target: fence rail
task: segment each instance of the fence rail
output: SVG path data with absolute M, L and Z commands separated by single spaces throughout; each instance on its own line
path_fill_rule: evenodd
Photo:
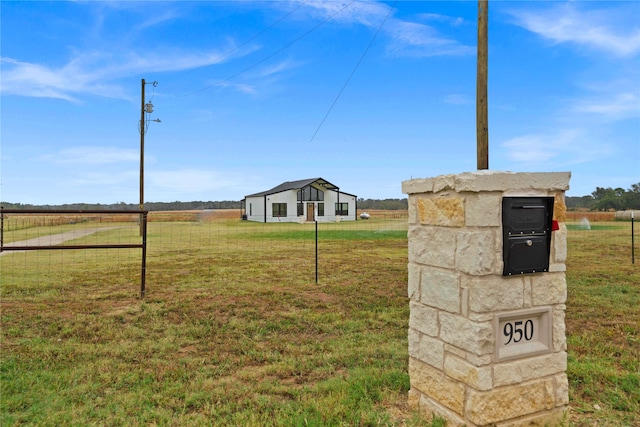
M 140 293 L 140 297 L 144 299 L 146 284 L 146 264 L 148 211 L 144 210 L 139 211 L 123 210 L 76 210 L 8 209 L 0 208 L 0 253 L 7 251 L 61 250 L 96 249 L 110 249 L 137 248 L 141 249 Z M 140 218 L 140 232 L 141 242 L 136 244 L 95 244 L 73 245 L 63 245 L 66 238 L 61 236 L 57 239 L 49 239 L 49 244 L 42 244 L 41 236 L 26 240 L 5 244 L 5 219 L 14 216 L 46 215 L 54 225 L 69 224 L 75 224 L 79 222 L 73 218 L 92 220 L 100 219 L 104 216 L 126 215 L 130 221 L 132 216 Z M 96 229 L 89 233 L 71 234 L 68 241 L 94 233 L 100 229 Z M 37 226 L 41 226 L 48 221 L 40 217 L 40 221 L 36 221 Z M 62 215 L 68 221 L 62 222 L 58 221 Z

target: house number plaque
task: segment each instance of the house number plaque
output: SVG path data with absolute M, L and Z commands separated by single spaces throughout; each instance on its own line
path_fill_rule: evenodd
M 551 351 L 552 326 L 551 319 L 551 308 L 546 308 L 542 309 L 530 310 L 498 314 L 494 323 L 494 328 L 496 340 L 496 345 L 495 358 L 499 361 L 507 360 L 537 355 Z

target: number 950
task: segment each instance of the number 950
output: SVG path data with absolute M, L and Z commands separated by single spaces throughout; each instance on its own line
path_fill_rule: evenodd
M 503 335 L 509 339 L 504 345 L 508 345 L 512 342 L 514 343 L 518 343 L 524 339 L 525 341 L 529 341 L 533 338 L 534 332 L 534 322 L 530 319 L 525 321 L 519 321 L 509 322 L 505 323 L 503 330 Z

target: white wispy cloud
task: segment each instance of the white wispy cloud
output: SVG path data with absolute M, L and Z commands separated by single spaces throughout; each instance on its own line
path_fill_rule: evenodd
M 351 1 L 310 1 L 305 3 L 303 11 L 316 18 L 325 19 L 330 18 L 334 22 L 351 24 L 355 23 L 369 27 L 378 26 L 389 12 L 389 6 L 381 3 L 373 2 Z
M 219 189 L 234 188 L 238 183 L 237 178 L 227 172 L 224 173 L 213 170 L 200 169 L 194 168 L 184 168 L 186 169 L 166 170 L 150 170 L 147 175 L 150 192 L 160 193 L 165 191 L 171 193 L 185 194 L 186 195 L 190 194 L 212 192 Z
M 521 9 L 510 12 L 516 24 L 556 44 L 565 43 L 575 48 L 578 53 L 591 59 L 573 79 L 571 85 L 575 87 L 571 95 L 558 99 L 561 106 L 547 115 L 555 120 L 547 126 L 552 132 L 516 136 L 502 143 L 501 148 L 508 161 L 530 168 L 548 167 L 564 167 L 575 164 L 600 162 L 616 153 L 621 142 L 601 135 L 608 135 L 613 122 L 640 117 L 640 94 L 638 83 L 637 57 L 640 52 L 640 24 L 637 18 L 638 6 L 623 2 L 606 4 L 597 9 L 578 2 L 568 2 L 559 4 L 536 3 L 536 9 Z
M 221 81 L 223 82 L 214 83 L 214 85 L 220 87 L 225 88 L 232 89 L 238 92 L 249 95 L 258 95 L 258 90 L 255 85 L 251 85 L 246 83 L 237 83 L 229 81 Z
M 290 59 L 285 59 L 274 64 L 263 67 L 258 72 L 259 77 L 266 77 L 286 72 L 298 67 L 299 63 Z
M 590 9 L 581 9 L 579 2 L 567 2 L 547 8 L 540 8 L 538 2 L 535 10 L 516 10 L 509 12 L 515 19 L 515 23 L 557 44 L 564 43 L 571 43 L 617 56 L 626 57 L 637 55 L 640 51 L 640 26 L 637 16 L 638 8 L 622 2 L 614 8 Z
M 391 10 L 391 16 L 382 28 L 382 32 L 389 38 L 387 49 L 388 54 L 398 57 L 421 57 L 474 54 L 475 49 L 440 33 L 434 26 L 423 24 L 420 20 L 443 22 L 453 26 L 461 25 L 464 21 L 459 18 L 433 14 L 418 14 L 414 20 L 395 18 Z M 316 1 L 305 3 L 305 10 L 310 11 L 313 17 L 325 19 L 330 17 L 332 22 L 362 25 L 372 29 L 377 29 L 382 23 L 390 11 L 390 5 L 376 2 L 348 1 Z
M 155 14 L 147 18 L 142 22 L 135 26 L 135 30 L 142 30 L 174 20 L 183 14 L 178 11 L 173 9 L 171 10 L 166 10 L 158 14 Z
M 454 39 L 444 36 L 433 27 L 416 22 L 402 21 L 394 21 L 387 30 L 392 39 L 388 47 L 388 52 L 394 56 L 421 57 L 444 56 L 456 56 L 474 54 L 476 51 L 475 47 L 465 45 Z
M 223 80 L 215 81 L 211 80 L 207 82 L 207 87 L 216 86 L 235 90 L 241 93 L 249 95 L 260 95 L 261 89 L 267 86 L 272 86 L 283 79 L 284 74 L 298 67 L 300 62 L 289 59 L 285 59 L 274 64 L 270 64 L 260 67 L 252 67 Z M 244 82 L 236 82 L 237 78 L 241 76 L 244 78 Z M 261 65 L 262 61 L 256 64 Z
M 5 94 L 12 94 L 24 96 L 58 98 L 77 102 L 85 95 L 94 95 L 119 99 L 129 99 L 129 96 L 116 80 L 150 70 L 159 72 L 188 70 L 217 63 L 222 56 L 218 51 L 202 52 L 174 51 L 155 52 L 147 53 L 143 56 L 133 52 L 90 52 L 79 54 L 68 61 L 65 65 L 58 67 L 26 62 L 4 57 L 0 59 L 2 63 L 2 80 L 0 84 L 0 91 Z
M 577 113 L 594 114 L 607 119 L 617 120 L 640 116 L 640 97 L 638 92 L 627 91 L 618 93 L 608 94 L 598 97 L 591 97 L 575 101 L 572 110 Z
M 78 187 L 91 188 L 99 188 L 97 200 L 105 196 L 126 192 L 135 193 L 137 183 L 140 175 L 135 172 L 122 172 L 111 171 L 105 172 L 74 173 L 69 176 L 63 176 L 60 181 L 60 185 L 74 188 Z M 97 199 L 95 194 L 89 197 L 91 199 Z M 74 201 L 84 200 L 80 198 Z
M 427 21 L 443 22 L 455 27 L 460 26 L 466 23 L 464 19 L 460 17 L 451 16 L 439 14 L 431 13 L 424 13 L 419 15 L 419 17 L 424 20 Z
M 510 139 L 500 144 L 504 154 L 509 163 L 529 168 L 550 168 L 588 162 L 610 155 L 613 149 L 610 145 L 595 138 L 582 128 L 574 128 L 572 129 L 560 129 L 550 133 L 541 133 L 518 136 Z
M 115 147 L 95 146 L 80 146 L 78 147 L 72 147 L 64 149 L 52 154 L 47 154 L 40 156 L 40 160 L 60 164 L 89 165 L 130 162 L 138 162 L 140 158 L 140 154 L 137 150 L 123 149 Z
M 576 81 L 575 85 L 579 90 L 578 94 L 565 99 L 565 107 L 557 114 L 565 121 L 581 121 L 587 123 L 608 123 L 633 118 L 640 119 L 640 70 L 637 66 L 637 61 L 620 58 L 609 62 L 609 66 L 601 68 L 595 72 L 588 71 Z

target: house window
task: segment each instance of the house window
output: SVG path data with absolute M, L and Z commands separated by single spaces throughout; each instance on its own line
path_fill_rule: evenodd
M 304 207 L 303 203 L 298 203 L 297 206 L 297 215 L 299 216 L 303 216 L 304 214 Z
M 324 203 L 318 203 L 317 206 L 318 210 L 317 215 L 320 216 L 324 216 Z
M 335 204 L 336 208 L 336 215 L 347 216 L 348 214 L 348 203 L 337 203 Z
M 311 186 L 307 186 L 298 191 L 297 196 L 298 201 L 324 201 L 324 192 L 321 190 Z
M 249 214 L 251 217 L 252 213 L 252 203 L 250 203 L 249 206 Z
M 273 203 L 272 206 L 272 216 L 275 217 L 286 217 L 287 215 L 287 204 L 285 203 Z

